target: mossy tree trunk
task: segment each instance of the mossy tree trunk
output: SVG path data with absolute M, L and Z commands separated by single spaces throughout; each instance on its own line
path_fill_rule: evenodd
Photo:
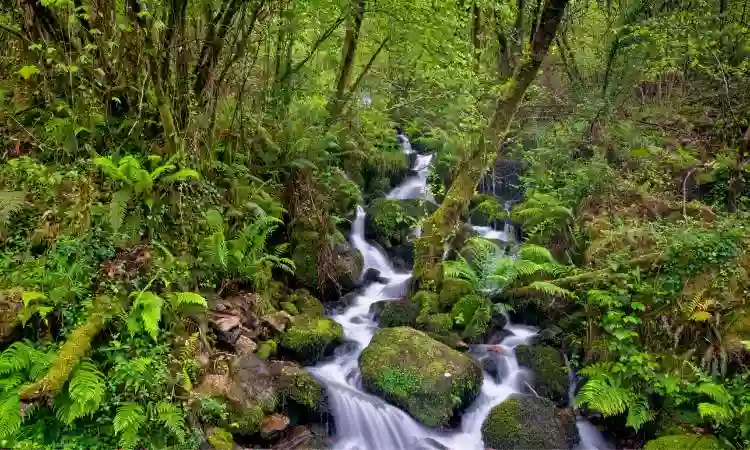
M 454 173 L 453 182 L 440 208 L 428 218 L 423 227 L 423 235 L 415 245 L 415 262 L 414 271 L 416 280 L 427 287 L 438 280 L 445 243 L 459 225 L 459 218 L 469 203 L 479 180 L 497 152 L 498 157 L 502 156 L 502 141 L 527 89 L 534 79 L 553 41 L 569 0 L 549 0 L 545 6 L 533 35 L 530 51 L 516 69 L 513 76 L 504 87 L 504 93 L 498 98 L 494 112 L 483 139 L 478 143 Z

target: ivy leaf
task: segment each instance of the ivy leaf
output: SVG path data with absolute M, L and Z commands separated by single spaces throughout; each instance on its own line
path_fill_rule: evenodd
M 27 65 L 19 69 L 17 73 L 25 80 L 27 80 L 32 76 L 39 73 L 39 72 L 38 68 L 34 65 Z

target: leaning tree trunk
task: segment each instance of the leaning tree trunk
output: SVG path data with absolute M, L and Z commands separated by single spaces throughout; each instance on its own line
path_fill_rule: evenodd
M 479 179 L 490 163 L 495 160 L 495 156 L 502 156 L 501 143 L 528 87 L 533 81 L 544 59 L 548 52 L 569 0 L 549 0 L 546 4 L 532 40 L 531 50 L 517 68 L 512 78 L 507 84 L 503 95 L 498 98 L 494 113 L 484 137 L 455 172 L 452 184 L 440 208 L 428 218 L 424 225 L 422 237 L 417 241 L 415 248 L 415 279 L 427 288 L 435 288 L 434 283 L 438 281 L 445 242 L 456 231 L 461 215 L 470 202 Z
M 334 122 L 342 111 L 345 103 L 346 93 L 354 64 L 361 26 L 364 18 L 365 8 L 365 0 L 352 0 L 351 4 L 353 17 L 347 28 L 344 41 L 341 68 L 338 78 L 336 89 L 329 105 L 329 122 Z

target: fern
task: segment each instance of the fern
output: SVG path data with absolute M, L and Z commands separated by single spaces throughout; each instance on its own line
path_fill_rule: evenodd
M 26 204 L 25 197 L 25 193 L 20 191 L 0 191 L 0 226 L 7 225 L 13 215 L 18 213 Z
M 612 416 L 621 414 L 625 412 L 632 400 L 632 395 L 630 391 L 622 388 L 613 386 L 606 378 L 592 378 L 587 381 L 580 391 L 577 397 L 578 406 L 587 406 L 602 413 L 605 416 Z
M 443 274 L 444 278 L 461 279 L 469 281 L 475 288 L 479 283 L 479 278 L 477 273 L 469 263 L 462 257 L 460 255 L 458 260 L 450 260 L 442 262 Z
M 0 375 L 8 375 L 17 372 L 21 372 L 29 369 L 32 365 L 32 356 L 38 352 L 37 350 L 24 341 L 20 341 L 12 344 L 0 355 Z
M 626 419 L 626 425 L 636 430 L 638 430 L 646 423 L 653 420 L 654 416 L 653 412 L 650 408 L 648 401 L 644 398 L 639 398 L 636 400 L 631 402 L 628 407 L 628 413 Z
M 531 244 L 525 244 L 521 246 L 519 251 L 519 255 L 523 260 L 530 261 L 540 264 L 547 263 L 556 263 L 553 256 L 549 250 L 542 246 Z
M 127 323 L 130 331 L 133 333 L 143 330 L 151 336 L 155 341 L 158 337 L 159 325 L 164 300 L 152 292 L 147 291 L 143 292 L 137 292 L 130 295 L 135 298 Z
M 172 294 L 173 301 L 177 306 L 192 305 L 197 305 L 207 309 L 207 302 L 205 298 L 198 294 L 190 292 L 180 292 Z
M 698 403 L 698 411 L 701 417 L 705 419 L 710 419 L 718 424 L 722 424 L 730 421 L 733 419 L 734 415 L 729 406 L 710 403 Z
M 72 423 L 75 419 L 92 414 L 97 411 L 105 397 L 105 385 L 103 376 L 94 364 L 89 361 L 82 361 L 75 370 L 72 375 L 68 387 L 68 395 L 72 403 L 68 409 L 67 414 L 65 419 L 68 424 Z
M 123 450 L 131 450 L 135 448 L 139 440 L 139 433 L 140 429 L 147 419 L 143 407 L 135 403 L 125 403 L 118 408 L 113 422 L 114 430 L 116 434 L 120 436 L 120 445 Z
M 539 292 L 547 295 L 560 297 L 571 298 L 576 298 L 575 294 L 569 290 L 558 286 L 552 283 L 544 281 L 536 281 L 529 284 L 528 287 Z
M 185 438 L 185 420 L 182 410 L 173 404 L 166 402 L 158 402 L 155 407 L 157 421 L 163 425 L 178 442 L 183 442 Z
M 732 397 L 730 393 L 722 386 L 718 384 L 714 383 L 706 382 L 707 383 L 702 383 L 697 387 L 697 392 L 708 396 L 714 401 L 721 405 L 727 405 L 731 403 Z
M 115 232 L 119 231 L 124 221 L 128 203 L 129 202 L 131 193 L 127 188 L 114 192 L 109 206 L 108 217 L 111 228 Z
M 17 391 L 6 393 L 0 400 L 0 441 L 12 438 L 20 428 L 22 423 L 20 397 Z

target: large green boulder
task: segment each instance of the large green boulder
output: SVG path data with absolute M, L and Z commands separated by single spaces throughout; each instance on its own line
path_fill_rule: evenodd
M 278 388 L 283 400 L 287 403 L 291 401 L 304 407 L 310 410 L 316 410 L 323 395 L 323 389 L 319 382 L 304 368 L 292 362 L 275 361 L 271 364 L 271 368 L 278 381 Z
M 419 307 L 415 302 L 404 299 L 402 300 L 390 301 L 386 302 L 380 315 L 380 326 L 384 328 L 404 326 L 413 326 L 419 313 Z
M 681 435 L 664 436 L 647 442 L 643 450 L 718 450 L 723 449 L 719 441 L 713 435 L 700 435 L 687 434 Z
M 510 397 L 492 409 L 482 426 L 482 436 L 486 447 L 498 450 L 560 449 L 573 449 L 580 440 L 576 426 L 574 413 L 568 409 L 558 409 L 550 400 L 516 394 Z
M 321 316 L 325 315 L 325 308 L 321 301 L 312 295 L 305 289 L 298 289 L 291 294 L 288 298 L 288 302 L 293 304 L 299 314 L 306 314 L 312 316 Z
M 363 385 L 366 390 L 405 410 L 419 421 L 430 427 L 442 427 L 448 424 L 451 418 L 472 403 L 479 393 L 483 378 L 483 372 L 477 363 L 470 358 L 431 338 L 425 333 L 406 327 L 380 329 L 371 342 L 360 355 L 359 362 Z
M 520 345 L 515 348 L 516 355 L 519 365 L 529 368 L 533 372 L 534 378 L 533 386 L 535 391 L 541 396 L 549 398 L 559 405 L 565 405 L 568 401 L 567 397 L 568 393 L 568 374 L 565 361 L 561 353 L 552 347 L 537 345 L 532 346 L 528 345 Z
M 297 360 L 306 364 L 311 364 L 316 362 L 328 353 L 332 348 L 343 340 L 343 330 L 341 325 L 327 318 L 307 315 L 295 316 L 291 327 L 285 332 L 281 341 L 281 347 Z

